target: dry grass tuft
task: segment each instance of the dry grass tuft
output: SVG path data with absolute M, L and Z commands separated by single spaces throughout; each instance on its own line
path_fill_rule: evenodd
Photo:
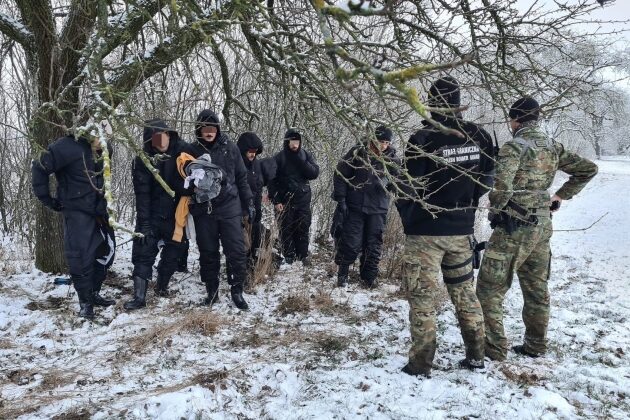
M 308 312 L 310 309 L 310 303 L 309 299 L 305 296 L 301 295 L 288 295 L 285 299 L 281 301 L 276 310 L 282 314 L 285 315 L 301 312 Z
M 335 353 L 340 352 L 346 350 L 349 346 L 349 341 L 347 337 L 335 336 L 331 335 L 327 333 L 323 333 L 315 338 L 315 344 L 319 350 L 328 353 Z
M 85 408 L 76 408 L 61 414 L 53 416 L 51 420 L 90 420 L 91 416 L 90 412 Z
M 208 311 L 195 311 L 184 316 L 168 324 L 159 324 L 141 334 L 135 336 L 129 341 L 129 345 L 134 352 L 139 352 L 147 348 L 151 348 L 148 344 L 158 342 L 163 345 L 167 339 L 182 332 L 186 332 L 208 336 L 215 334 L 218 331 L 221 324 L 220 319 L 215 313 Z
M 24 307 L 32 311 L 39 310 L 52 310 L 61 308 L 66 306 L 69 299 L 64 297 L 60 297 L 48 296 L 45 301 L 31 301 Z
M 533 372 L 529 372 L 521 370 L 515 367 L 504 365 L 498 369 L 504 374 L 507 379 L 520 385 L 535 385 L 545 378 L 540 376 Z
M 43 379 L 39 386 L 42 390 L 46 391 L 50 391 L 63 386 L 73 383 L 80 374 L 76 372 L 58 369 L 47 369 L 43 374 Z

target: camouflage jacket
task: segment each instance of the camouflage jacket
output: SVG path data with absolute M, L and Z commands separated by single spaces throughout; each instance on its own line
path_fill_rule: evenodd
M 597 173 L 598 168 L 594 163 L 572 152 L 566 150 L 563 145 L 548 138 L 537 126 L 532 124 L 521 128 L 515 132 L 513 139 L 502 146 L 498 155 L 494 188 L 489 195 L 491 207 L 496 210 L 503 209 L 510 200 L 517 205 L 534 213 L 541 209 L 548 209 L 550 205 L 550 196 L 548 191 L 553 181 L 556 171 L 561 170 L 571 176 L 556 193 L 561 199 L 570 199 L 580 191 Z

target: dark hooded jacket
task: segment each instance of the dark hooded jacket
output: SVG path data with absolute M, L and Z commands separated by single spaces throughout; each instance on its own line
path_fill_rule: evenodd
M 137 227 L 143 224 L 159 222 L 161 220 L 174 220 L 175 210 L 181 196 L 192 194 L 189 190 L 184 189 L 184 180 L 177 171 L 176 162 L 177 157 L 183 152 L 189 152 L 187 143 L 182 140 L 177 132 L 169 127 L 164 121 L 157 119 L 146 121 L 143 136 L 143 150 L 150 159 L 162 178 L 175 193 L 175 197 L 171 197 L 158 182 L 139 157 L 134 158 L 132 169 L 132 176 L 136 201 L 136 217 Z M 151 142 L 152 135 L 158 132 L 168 132 L 170 139 L 167 151 L 162 153 L 153 148 Z
M 301 144 L 297 152 L 294 152 L 289 149 L 289 140 L 285 139 L 283 146 L 283 150 L 274 155 L 276 173 L 274 178 L 269 184 L 269 194 L 271 201 L 275 204 L 287 204 L 291 199 L 291 202 L 298 205 L 303 204 L 309 205 L 311 198 L 311 190 L 309 181 L 317 178 L 319 174 L 319 167 L 315 161 L 313 155 L 309 152 L 303 149 Z
M 195 129 L 196 141 L 190 145 L 191 154 L 196 158 L 204 154 L 210 154 L 213 164 L 220 167 L 224 172 L 221 191 L 217 197 L 211 200 L 211 215 L 216 217 L 225 218 L 240 216 L 247 207 L 248 203 L 253 197 L 248 181 L 247 171 L 244 164 L 238 147 L 229 139 L 227 135 L 221 132 L 219 118 L 212 110 L 206 109 L 198 115 Z M 201 128 L 208 125 L 217 126 L 217 135 L 212 143 L 206 142 L 201 135 Z
M 246 153 L 250 150 L 256 150 L 256 157 L 263 152 L 263 147 L 262 142 L 258 136 L 252 132 L 245 132 L 239 136 L 237 143 L 240 152 L 245 166 L 247 170 L 248 182 L 254 198 L 254 204 L 257 212 L 257 216 L 261 216 L 262 198 L 263 187 L 268 185 L 269 182 L 273 177 L 275 173 L 275 161 L 271 158 L 260 159 L 257 157 L 252 161 L 246 158 Z
M 72 134 L 58 139 L 50 145 L 40 158 L 33 161 L 32 168 L 32 185 L 35 196 L 45 205 L 51 207 L 54 200 L 49 194 L 49 175 L 55 174 L 57 181 L 56 199 L 60 202 L 64 210 L 79 211 L 96 216 L 107 217 L 106 202 L 102 193 L 103 183 L 103 161 L 95 158 L 89 141 L 83 137 L 76 139 Z
M 397 175 L 400 162 L 396 157 L 396 150 L 391 146 L 387 148 L 380 159 L 370 155 L 364 145 L 352 147 L 339 162 L 333 180 L 333 199 L 338 202 L 345 201 L 349 209 L 366 214 L 387 214 L 389 206 L 389 196 L 386 190 L 391 178 Z M 383 161 L 387 167 L 389 177 L 385 174 Z
M 430 208 L 423 207 L 419 202 L 399 201 L 399 210 L 405 233 L 409 235 L 447 236 L 472 234 L 474 229 L 475 209 L 481 196 L 489 190 L 474 181 L 478 181 L 490 187 L 494 171 L 494 147 L 490 136 L 486 131 L 474 124 L 454 117 L 433 114 L 433 118 L 447 127 L 455 129 L 466 135 L 464 138 L 442 132 L 425 122 L 423 128 L 411 136 L 405 151 L 405 165 L 409 175 L 416 179 L 422 179 L 426 181 L 423 186 L 409 191 L 424 201 Z M 450 165 L 441 163 L 442 159 Z M 433 157 L 421 154 L 426 153 Z

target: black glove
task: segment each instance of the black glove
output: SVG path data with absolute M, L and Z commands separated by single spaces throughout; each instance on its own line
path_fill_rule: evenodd
M 348 208 L 346 203 L 345 200 L 342 200 L 338 201 L 338 206 L 339 210 L 343 216 L 346 216 L 348 212 Z
M 297 154 L 298 159 L 303 162 L 306 162 L 307 158 L 307 155 L 304 149 L 300 148 L 300 149 Z
M 56 212 L 60 212 L 63 208 L 63 204 L 56 198 L 54 198 L 49 196 L 44 199 L 42 199 L 42 203 L 47 207 Z
M 557 200 L 556 200 L 552 202 L 550 206 L 550 211 L 554 212 L 555 211 L 559 209 L 561 205 L 561 202 Z
M 194 217 L 200 216 L 204 214 L 207 214 L 209 209 L 209 202 L 198 203 L 192 202 L 189 205 L 189 213 Z
M 249 200 L 247 208 L 247 213 L 249 220 L 250 224 L 253 224 L 256 216 L 256 209 L 254 205 L 253 200 Z

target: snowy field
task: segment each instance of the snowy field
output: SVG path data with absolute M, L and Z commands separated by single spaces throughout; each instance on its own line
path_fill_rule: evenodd
M 117 306 L 97 311 L 96 323 L 76 319 L 77 297 L 68 286 L 53 286 L 52 277 L 36 271 L 10 238 L 2 238 L 0 254 L 0 418 L 159 418 L 163 419 L 250 418 L 368 418 L 372 419 L 463 418 L 630 418 L 630 292 L 628 276 L 630 269 L 630 160 L 599 161 L 600 173 L 575 200 L 565 202 L 554 220 L 557 231 L 586 228 L 607 212 L 606 216 L 588 230 L 554 233 L 551 285 L 552 309 L 549 333 L 550 353 L 536 361 L 510 354 L 506 362 L 488 362 L 485 371 L 472 373 L 454 367 L 465 351 L 450 303 L 440 311 L 436 367 L 432 379 L 420 379 L 401 374 L 409 346 L 408 305 L 399 291 L 400 279 L 385 279 L 378 290 L 366 291 L 353 282 L 347 290 L 334 289 L 330 254 L 320 253 L 313 268 L 283 267 L 275 278 L 246 296 L 252 310 L 243 314 L 231 305 L 227 288 L 222 289 L 221 300 L 211 311 L 198 305 L 205 293 L 191 256 L 192 274 L 177 274 L 171 288 L 175 293 L 171 298 L 156 298 L 150 289 L 147 309 L 127 314 L 121 305 L 131 294 L 129 243 L 121 248 L 105 293 L 118 299 Z M 506 302 L 506 327 L 512 344 L 520 343 L 524 329 L 520 317 L 522 298 L 516 280 Z

